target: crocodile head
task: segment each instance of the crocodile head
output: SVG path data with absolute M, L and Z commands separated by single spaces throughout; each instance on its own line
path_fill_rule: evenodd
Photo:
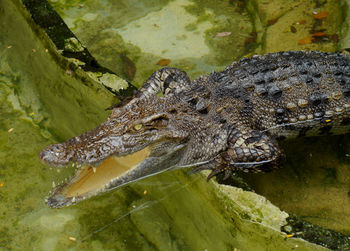
M 197 161 L 192 161 L 188 154 L 188 144 L 193 128 L 192 124 L 201 125 L 201 118 L 196 111 L 192 111 L 187 103 L 178 98 L 175 92 L 189 84 L 189 80 L 185 74 L 177 69 L 165 68 L 153 74 L 135 96 L 127 103 L 114 108 L 109 118 L 95 129 L 73 138 L 63 143 L 49 146 L 42 150 L 39 157 L 46 164 L 53 166 L 63 166 L 72 165 L 77 167 L 75 175 L 59 185 L 54 187 L 51 195 L 47 198 L 47 202 L 50 207 L 61 207 L 73 204 L 102 192 L 107 191 L 131 182 L 165 171 L 180 165 L 195 165 Z M 164 97 L 158 97 L 160 93 L 164 93 Z

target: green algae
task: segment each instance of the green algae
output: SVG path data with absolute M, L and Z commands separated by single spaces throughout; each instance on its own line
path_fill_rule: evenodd
M 139 1 L 132 5 L 123 0 L 115 3 L 101 4 L 90 1 L 84 2 L 82 7 L 78 9 L 78 5 L 71 5 L 68 0 L 66 6 L 63 1 L 52 3 L 54 7 L 62 16 L 71 29 L 88 48 L 95 57 L 105 66 L 111 69 L 119 75 L 129 79 L 124 69 L 127 63 L 123 59 L 123 55 L 127 55 L 136 67 L 136 73 L 132 83 L 139 87 L 151 73 L 160 68 L 156 63 L 163 58 L 171 59 L 169 66 L 180 68 L 187 71 L 192 78 L 214 69 L 221 69 L 247 52 L 241 52 L 246 38 L 252 31 L 251 21 L 246 13 L 240 13 L 240 9 L 234 4 L 224 3 L 216 4 L 209 1 L 195 2 L 182 0 L 169 2 L 164 1 L 159 5 L 152 5 L 147 1 Z M 99 18 L 89 21 L 81 18 L 88 13 L 97 13 Z M 232 35 L 227 37 L 215 37 L 217 32 L 232 31 Z M 112 10 L 104 15 L 98 14 L 107 8 Z M 164 39 L 164 33 L 168 34 L 169 39 Z M 179 20 L 173 20 L 178 16 Z M 148 15 L 147 19 L 142 19 Z
M 150 250 L 231 250 L 235 248 L 242 250 L 289 250 L 298 246 L 306 250 L 326 250 L 315 245 L 310 245 L 303 241 L 296 239 L 285 241 L 278 228 L 285 223 L 284 217 L 288 215 L 271 204 L 264 198 L 231 187 L 221 186 L 214 182 L 207 183 L 202 174 L 190 176 L 181 171 L 173 173 L 165 173 L 140 182 L 113 193 L 113 200 L 126 201 L 123 205 L 119 204 L 111 205 L 102 201 L 111 203 L 110 194 L 103 195 L 90 202 L 83 202 L 79 205 L 85 213 L 80 219 L 82 239 L 81 248 L 90 249 L 96 242 L 100 244 L 105 243 L 104 248 L 116 248 L 120 250 L 133 250 L 137 249 Z M 120 236 L 113 243 L 107 241 L 115 238 L 115 236 Z M 120 213 L 128 209 L 126 214 Z M 157 182 L 161 186 L 154 186 Z M 91 238 L 95 242 L 88 242 Z
M 52 134 L 57 139 L 65 139 L 90 128 L 96 125 L 96 121 L 106 117 L 103 113 L 104 108 L 111 104 L 112 95 L 105 91 L 102 86 L 97 87 L 94 83 L 88 80 L 84 83 L 74 78 L 63 68 L 57 65 L 49 50 L 42 38 L 37 36 L 11 1 L 2 1 L 0 5 L 2 12 L 0 19 L 2 24 L 7 24 L 0 27 L 1 34 L 7 34 L 0 37 L 0 54 L 2 58 L 0 65 L 0 98 L 1 102 L 0 113 L 0 146 L 1 150 L 0 169 L 1 194 L 2 202 L 0 206 L 1 229 L 7 232 L 1 235 L 1 249 L 25 250 L 48 250 L 44 247 L 50 243 L 53 245 L 60 236 L 56 236 L 58 230 L 51 232 L 42 228 L 41 224 L 34 222 L 33 212 L 40 211 L 39 218 L 55 214 L 45 206 L 43 199 L 51 188 L 51 182 L 68 176 L 71 170 L 63 170 L 59 173 L 50 170 L 39 162 L 38 153 L 42 147 L 54 141 Z M 75 122 L 82 111 L 78 108 L 82 106 L 86 108 L 84 114 L 89 118 L 82 124 Z M 86 95 L 92 99 L 81 98 Z M 50 240 L 44 241 L 47 236 Z M 102 94 L 105 99 L 100 99 Z
M 108 69 L 98 64 L 96 60 L 82 44 L 75 35 L 71 32 L 67 26 L 49 4 L 44 1 L 27 0 L 23 0 L 23 4 L 25 8 L 18 9 L 32 26 L 37 36 L 46 38 L 42 40 L 46 47 L 45 52 L 50 53 L 52 57 L 56 60 L 59 65 L 64 65 L 68 72 L 73 73 L 83 81 L 86 82 L 86 79 L 95 80 L 105 86 L 105 88 L 112 92 L 121 98 L 135 91 L 135 87 L 129 84 Z M 114 75 L 113 78 L 114 83 L 110 83 L 110 81 L 103 81 L 100 79 L 89 79 L 85 71 L 90 72 L 94 77 L 98 73 L 109 75 Z M 35 48 L 32 52 L 36 52 Z M 90 17 L 86 19 L 92 19 Z
M 18 108 L 26 112 L 27 118 L 31 118 L 39 125 L 43 128 L 47 128 L 53 134 L 63 138 L 63 131 L 65 131 L 65 137 L 67 137 L 67 132 L 72 135 L 93 127 L 92 123 L 96 118 L 100 120 L 107 115 L 100 111 L 109 106 L 113 100 L 113 96 L 102 87 L 97 85 L 92 81 L 86 78 L 82 85 L 80 80 L 75 78 L 69 67 L 65 68 L 58 67 L 54 59 L 51 55 L 53 48 L 49 47 L 47 43 L 30 31 L 30 26 L 26 23 L 24 18 L 13 21 L 10 13 L 16 13 L 16 10 L 11 3 L 8 8 L 12 7 L 2 17 L 2 23 L 6 23 L 6 26 L 2 26 L 1 34 L 7 34 L 7 37 L 3 37 L 1 54 L 3 59 L 2 64 L 2 75 L 9 76 L 15 79 L 10 87 L 13 89 L 14 93 Z M 92 121 L 83 125 L 78 125 L 73 122 L 76 117 L 80 116 L 78 111 L 80 106 L 84 106 L 88 109 L 85 115 Z M 97 100 L 94 104 L 85 99 L 83 94 Z M 104 95 L 105 99 L 101 100 L 97 99 L 100 95 Z M 48 120 L 49 113 L 55 114 Z M 62 97 L 66 97 L 66 100 L 62 101 Z M 23 68 L 22 72 L 18 71 Z
M 5 87 L 9 83 L 4 81 L 0 75 L 0 99 L 2 104 L 0 111 L 1 123 L 0 144 L 1 148 L 0 169 L 0 177 L 2 185 L 0 191 L 1 196 L 0 215 L 2 225 L 1 227 L 2 233 L 0 237 L 1 249 L 6 250 L 19 250 L 28 247 L 24 246 L 32 241 L 37 244 L 45 232 L 38 227 L 34 226 L 33 223 L 23 225 L 22 223 L 26 217 L 31 215 L 41 207 L 46 209 L 40 212 L 44 215 L 44 211 L 48 214 L 49 210 L 44 205 L 43 196 L 46 195 L 51 186 L 47 182 L 48 179 L 54 180 L 58 174 L 49 170 L 38 163 L 37 154 L 41 147 L 49 143 L 49 141 L 41 136 L 41 130 L 32 122 L 27 119 L 24 112 L 13 110 L 12 105 L 6 101 L 8 95 L 11 95 L 12 90 Z M 67 174 L 67 172 L 62 172 L 62 174 Z

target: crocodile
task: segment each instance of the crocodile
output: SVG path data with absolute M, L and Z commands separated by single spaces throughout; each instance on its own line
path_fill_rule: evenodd
M 213 72 L 191 81 L 185 72 L 175 68 L 163 68 L 152 74 L 134 96 L 129 100 L 113 106 L 111 113 L 107 120 L 94 129 L 64 142 L 46 147 L 40 153 L 40 159 L 46 164 L 60 167 L 72 164 L 77 168 L 75 175 L 55 187 L 46 200 L 49 206 L 53 208 L 67 206 L 98 194 L 164 171 L 187 167 L 192 167 L 194 172 L 207 169 L 211 170 L 208 179 L 222 173 L 225 179 L 237 171 L 250 172 L 266 172 L 280 167 L 285 155 L 278 145 L 279 140 L 302 136 L 348 133 L 350 128 L 350 60 L 347 55 L 314 51 L 287 51 L 249 57 L 233 63 L 221 72 Z M 120 164 L 126 160 L 130 164 Z

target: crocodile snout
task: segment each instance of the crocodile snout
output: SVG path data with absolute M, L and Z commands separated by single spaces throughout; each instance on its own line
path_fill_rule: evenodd
M 71 156 L 67 155 L 67 154 L 66 150 L 63 144 L 55 144 L 47 147 L 42 150 L 39 155 L 40 160 L 46 164 L 50 165 L 59 166 L 63 166 L 68 164 L 71 158 Z

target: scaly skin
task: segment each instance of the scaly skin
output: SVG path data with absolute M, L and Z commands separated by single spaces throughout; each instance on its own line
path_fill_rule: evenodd
M 264 171 L 277 168 L 282 157 L 281 151 L 277 144 L 276 139 L 332 133 L 345 133 L 349 131 L 350 85 L 350 60 L 346 55 L 317 52 L 280 52 L 250 58 L 246 58 L 232 64 L 223 71 L 203 76 L 191 82 L 185 73 L 175 68 L 163 68 L 152 75 L 131 101 L 123 106 L 114 108 L 108 120 L 95 129 L 65 142 L 47 147 L 40 154 L 41 160 L 49 165 L 62 166 L 72 162 L 84 164 L 96 164 L 112 155 L 123 156 L 133 153 L 151 145 L 151 156 L 144 161 L 141 171 L 129 174 L 111 183 L 110 189 L 172 167 L 196 166 L 194 170 L 211 169 L 210 178 L 224 171 L 227 178 L 235 170 L 252 171 Z M 71 199 L 60 202 L 51 195 L 48 203 L 53 207 L 72 204 Z M 157 97 L 158 92 L 163 92 L 163 97 Z

